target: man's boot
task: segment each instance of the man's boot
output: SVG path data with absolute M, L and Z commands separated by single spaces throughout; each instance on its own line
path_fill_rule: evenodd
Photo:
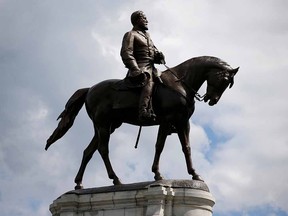
M 139 120 L 142 121 L 155 121 L 156 117 L 152 110 L 151 104 L 150 104 L 153 87 L 154 85 L 153 81 L 149 81 L 143 88 L 140 96 L 139 109 Z

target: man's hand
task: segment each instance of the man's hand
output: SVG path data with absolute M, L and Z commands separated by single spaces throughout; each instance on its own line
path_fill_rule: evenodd
M 139 71 L 135 72 L 137 71 L 133 71 L 135 75 L 136 76 L 131 76 L 129 77 L 133 84 L 134 83 L 138 85 L 143 86 L 144 86 L 148 78 L 147 75 L 148 74 L 140 70 Z
M 130 76 L 134 77 L 138 76 L 144 72 L 139 69 L 134 69 L 132 70 L 131 68 L 130 72 Z
M 160 57 L 160 60 L 161 64 L 166 64 L 165 59 L 165 57 L 163 53 L 161 52 L 159 53 Z
M 162 52 L 159 52 L 155 53 L 154 63 L 155 62 L 157 64 L 166 64 L 165 59 L 165 57 L 163 53 Z

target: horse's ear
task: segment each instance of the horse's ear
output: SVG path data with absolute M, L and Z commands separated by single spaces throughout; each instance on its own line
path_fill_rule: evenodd
M 239 67 L 236 68 L 231 70 L 230 71 L 230 72 L 233 78 L 235 76 L 239 69 Z
M 229 87 L 230 89 L 234 84 L 234 77 L 238 71 L 239 69 L 239 67 L 231 70 L 230 69 L 231 79 Z

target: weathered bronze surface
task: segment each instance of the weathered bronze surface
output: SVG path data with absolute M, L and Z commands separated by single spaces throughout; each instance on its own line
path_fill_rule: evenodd
M 186 161 L 187 169 L 193 180 L 201 180 L 201 177 L 197 174 L 192 165 L 190 144 L 189 143 L 189 120 L 194 111 L 194 98 L 202 84 L 207 80 L 207 89 L 204 101 L 209 103 L 210 106 L 216 105 L 222 94 L 228 86 L 232 87 L 238 68 L 234 69 L 220 59 L 215 57 L 204 56 L 190 59 L 182 63 L 177 66 L 162 72 L 161 78 L 164 83 L 157 83 L 153 94 L 152 105 L 157 117 L 155 120 L 143 122 L 138 119 L 138 107 L 141 88 L 125 88 L 125 81 L 121 80 L 105 80 L 89 88 L 80 89 L 75 92 L 68 101 L 63 112 L 59 115 L 60 121 L 58 126 L 48 140 L 45 149 L 47 150 L 49 146 L 62 137 L 70 128 L 73 124 L 74 120 L 84 103 L 88 114 L 94 125 L 95 134 L 92 140 L 84 152 L 81 165 L 75 179 L 76 186 L 75 189 L 83 188 L 82 183 L 83 174 L 88 163 L 97 149 L 100 153 L 105 164 L 109 177 L 115 185 L 122 184 L 111 166 L 108 150 L 109 138 L 116 128 L 120 127 L 123 122 L 135 125 L 142 125 L 146 126 L 159 125 L 158 138 L 157 136 L 156 149 L 152 170 L 155 174 L 155 180 L 162 180 L 163 178 L 159 170 L 159 161 L 167 136 L 172 132 L 176 132 L 180 140 Z

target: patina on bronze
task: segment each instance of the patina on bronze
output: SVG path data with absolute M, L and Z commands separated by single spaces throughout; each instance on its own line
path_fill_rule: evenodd
M 86 166 L 92 157 L 95 151 L 99 150 L 107 170 L 108 175 L 115 185 L 121 184 L 120 180 L 113 170 L 110 160 L 108 147 L 110 135 L 123 123 L 146 126 L 159 125 L 158 138 L 157 136 L 156 148 L 152 170 L 155 173 L 154 180 L 162 180 L 163 178 L 159 170 L 159 160 L 167 137 L 171 132 L 171 127 L 177 133 L 180 141 L 185 158 L 188 172 L 192 177 L 193 180 L 202 180 L 193 167 L 191 156 L 191 150 L 189 140 L 189 120 L 194 111 L 194 98 L 196 93 L 205 81 L 207 82 L 207 89 L 204 101 L 209 103 L 210 106 L 216 105 L 221 96 L 228 86 L 232 87 L 234 83 L 234 77 L 239 68 L 234 69 L 220 59 L 215 57 L 204 56 L 190 59 L 169 70 L 162 72 L 161 78 L 164 83 L 157 83 L 153 94 L 152 105 L 157 117 L 156 120 L 146 121 L 144 125 L 138 118 L 138 107 L 141 88 L 126 88 L 123 80 L 112 79 L 103 81 L 89 88 L 80 89 L 75 92 L 68 101 L 63 112 L 59 115 L 60 121 L 58 126 L 48 140 L 45 149 L 63 136 L 73 124 L 74 120 L 84 103 L 88 114 L 93 122 L 95 134 L 92 140 L 84 152 L 81 165 L 75 179 L 76 184 L 75 189 L 83 188 L 82 183 L 83 176 Z

